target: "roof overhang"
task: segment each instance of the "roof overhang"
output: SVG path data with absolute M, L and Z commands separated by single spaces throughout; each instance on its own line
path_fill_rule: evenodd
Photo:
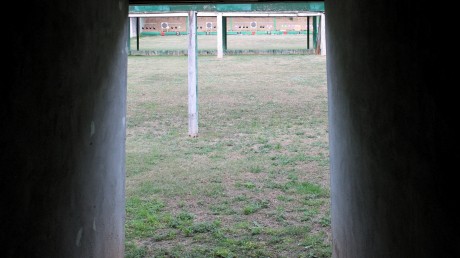
M 131 0 L 130 0 L 129 1 L 130 5 L 129 10 L 130 13 L 160 13 L 183 12 L 193 11 L 202 12 L 264 12 L 262 13 L 273 12 L 324 12 L 324 1 L 243 1 L 164 1 Z

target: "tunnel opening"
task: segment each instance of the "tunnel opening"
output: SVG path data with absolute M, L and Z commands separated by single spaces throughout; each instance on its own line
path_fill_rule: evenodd
M 186 131 L 187 117 L 187 69 L 186 57 L 174 56 L 128 56 L 127 171 L 127 193 L 126 254 L 141 253 L 152 255 L 174 253 L 178 256 L 231 254 L 239 256 L 255 255 L 271 255 L 292 256 L 308 254 L 319 257 L 330 257 L 331 251 L 328 136 L 327 115 L 326 57 L 317 55 L 252 55 L 248 56 L 225 56 L 222 60 L 212 56 L 199 56 L 198 61 L 198 99 L 200 132 L 197 138 L 189 138 Z

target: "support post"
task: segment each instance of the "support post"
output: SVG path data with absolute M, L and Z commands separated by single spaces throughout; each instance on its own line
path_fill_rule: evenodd
M 326 55 L 326 37 L 325 24 L 326 22 L 325 15 L 323 12 L 320 17 L 320 54 L 322 55 Z
M 139 51 L 139 42 L 140 38 L 139 40 L 140 32 L 140 18 L 138 17 L 136 17 L 136 31 L 137 47 L 137 51 Z
M 223 23 L 223 15 L 221 12 L 217 14 L 217 58 L 223 58 L 223 37 L 224 32 Z
M 223 16 L 222 20 L 223 36 L 223 47 L 224 53 L 227 49 L 227 17 Z
M 312 17 L 313 19 L 313 30 L 312 34 L 313 48 L 316 49 L 317 47 L 317 39 L 318 33 L 317 22 L 318 16 L 314 16 Z
M 310 16 L 307 16 L 307 49 L 310 49 Z
M 188 20 L 188 80 L 188 121 L 189 127 L 188 132 L 190 137 L 198 137 L 198 111 L 197 98 L 198 100 L 197 79 L 197 11 L 189 11 Z

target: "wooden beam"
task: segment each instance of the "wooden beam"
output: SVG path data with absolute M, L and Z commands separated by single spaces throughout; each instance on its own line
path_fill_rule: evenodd
M 197 64 L 197 11 L 190 11 L 188 21 L 188 31 L 189 29 L 188 38 L 188 125 L 189 131 L 188 129 L 189 136 L 194 137 L 198 137 L 198 95 Z

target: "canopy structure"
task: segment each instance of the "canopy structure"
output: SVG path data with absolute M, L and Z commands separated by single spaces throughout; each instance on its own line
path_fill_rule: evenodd
M 324 12 L 324 1 L 306 1 L 298 2 L 294 1 L 286 2 L 264 2 L 241 4 L 242 3 L 234 4 L 208 4 L 204 3 L 198 4 L 170 4 L 166 5 L 158 4 L 152 4 L 151 2 L 139 0 L 131 0 L 129 10 L 130 13 L 144 13 L 167 12 L 185 12 L 189 11 L 208 12 L 274 12 L 295 11 L 302 12 L 306 11 L 317 12 Z M 149 3 L 151 4 L 144 4 Z
M 198 102 L 197 97 L 198 93 L 197 76 L 197 16 L 212 16 L 216 17 L 217 39 L 217 57 L 222 59 L 227 48 L 227 17 L 275 17 L 307 17 L 307 23 L 311 22 L 309 17 L 313 16 L 313 30 L 314 40 L 316 47 L 320 46 L 316 52 L 325 56 L 325 33 L 324 2 L 270 2 L 222 4 L 208 3 L 178 4 L 143 4 L 143 1 L 130 1 L 129 12 L 129 18 L 136 18 L 136 22 L 137 50 L 139 50 L 139 44 L 140 18 L 157 17 L 186 17 L 188 41 L 188 86 L 189 134 L 192 138 L 198 136 Z M 308 25 L 308 34 L 310 25 Z M 309 42 L 307 42 L 308 47 L 309 49 Z

